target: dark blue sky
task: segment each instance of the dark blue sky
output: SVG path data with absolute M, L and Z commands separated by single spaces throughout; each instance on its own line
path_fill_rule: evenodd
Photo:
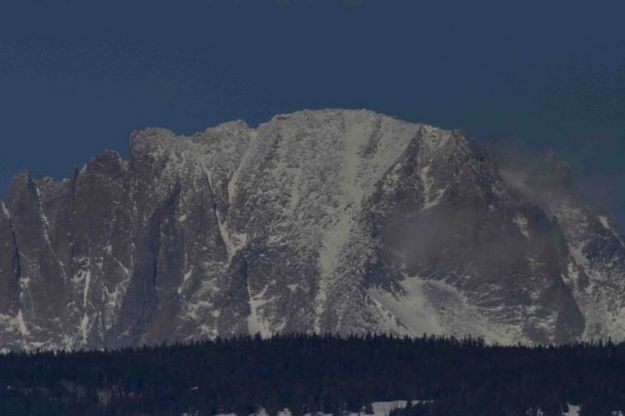
M 163 126 L 185 134 L 237 117 L 256 125 L 279 112 L 321 107 L 364 107 L 414 121 L 423 121 L 449 128 L 463 128 L 480 140 L 498 138 L 523 140 L 531 149 L 553 149 L 576 163 L 576 170 L 601 203 L 609 203 L 619 218 L 625 217 L 625 1 L 497 1 L 335 0 L 214 1 L 208 0 L 57 1 L 3 0 L 0 6 L 0 192 L 4 192 L 12 174 L 27 168 L 37 175 L 68 176 L 73 168 L 106 147 L 126 153 L 129 131 L 147 126 Z

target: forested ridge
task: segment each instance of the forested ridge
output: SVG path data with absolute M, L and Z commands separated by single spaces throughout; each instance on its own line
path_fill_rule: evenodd
M 0 414 L 15 415 L 133 415 L 179 415 L 183 414 L 212 415 L 222 413 L 251 414 L 261 406 L 271 415 L 287 407 L 295 416 L 318 411 L 337 414 L 343 411 L 358 412 L 374 401 L 399 400 L 428 400 L 428 402 L 395 413 L 409 415 L 516 415 L 537 414 L 538 408 L 546 416 L 561 415 L 567 403 L 582 404 L 582 415 L 611 415 L 611 411 L 625 409 L 625 344 L 598 342 L 560 346 L 524 347 L 487 346 L 481 339 L 459 339 L 438 337 L 398 338 L 387 336 L 340 337 L 304 335 L 282 335 L 263 340 L 258 336 L 108 351 L 11 353 L 0 356 Z

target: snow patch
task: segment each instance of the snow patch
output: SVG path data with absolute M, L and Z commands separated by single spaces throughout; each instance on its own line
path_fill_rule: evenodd
M 401 332 L 408 332 L 410 335 L 419 336 L 424 333 L 433 334 L 438 334 L 444 331 L 436 319 L 436 312 L 432 307 L 424 291 L 423 285 L 424 281 L 418 278 L 408 278 L 401 282 L 402 286 L 406 291 L 405 295 L 401 294 L 392 293 L 377 287 L 373 287 L 368 290 L 369 297 L 375 301 L 378 309 L 388 311 L 396 319 L 399 326 L 395 325 L 397 330 Z M 388 322 L 392 325 L 394 322 Z
M 22 276 L 19 280 L 19 284 L 20 290 L 21 292 L 25 292 L 29 288 L 31 280 L 30 277 L 24 276 Z
M 400 400 L 396 401 L 374 402 L 371 405 L 373 412 L 374 416 L 388 416 L 393 410 L 406 408 L 408 401 L 404 400 Z M 413 405 L 419 403 L 419 401 L 413 401 Z
M 447 187 L 442 189 L 438 189 L 434 190 L 433 187 L 434 187 L 433 180 L 429 175 L 430 167 L 429 165 L 424 165 L 419 171 L 419 177 L 423 187 L 423 192 L 424 202 L 422 210 L 426 210 L 435 206 L 439 204 L 442 197 L 447 189 Z
M 44 212 L 42 208 L 40 211 L 40 213 L 44 226 L 45 230 L 44 231 L 45 237 L 49 242 L 48 230 L 52 229 L 51 228 L 48 218 Z
M 86 312 L 85 313 L 82 318 L 80 324 L 80 331 L 82 338 L 82 343 L 85 344 L 87 343 L 87 338 L 89 327 L 89 318 Z
M 247 290 L 248 290 L 250 313 L 247 318 L 248 328 L 250 335 L 260 334 L 262 338 L 270 337 L 272 333 L 271 329 L 266 321 L 258 314 L 260 308 L 264 305 L 273 300 L 274 299 L 263 299 L 269 286 L 265 286 L 263 290 L 257 296 L 252 296 L 249 285 L 248 286 Z
M 350 413 L 344 412 L 344 416 L 388 416 L 393 410 L 406 408 L 408 401 L 406 400 L 397 400 L 395 401 L 383 401 L 371 403 L 371 409 L 373 413 L 360 412 L 358 413 Z M 307 413 L 303 416 L 340 416 L 330 413 L 318 412 L 313 414 Z M 277 416 L 291 416 L 292 412 L 287 408 L 277 412 Z M 265 409 L 261 407 L 258 411 L 249 416 L 268 416 L 268 415 Z M 428 400 L 411 400 L 412 404 L 416 405 L 420 403 L 431 402 Z M 218 416 L 238 416 L 234 414 L 219 414 Z
M 584 254 L 583 253 L 583 249 L 584 247 L 580 245 L 576 245 L 570 244 L 568 245 L 569 251 L 574 261 L 577 265 L 586 269 L 588 266 L 588 260 Z
M 570 404 L 567 404 L 568 408 L 567 412 L 564 413 L 563 416 L 579 416 L 580 410 L 581 410 L 581 406 L 574 405 Z
M 1 203 L 2 209 L 2 211 L 6 217 L 10 219 L 11 217 L 11 215 L 5 203 L 3 202 Z
M 117 257 L 113 256 L 112 257 L 113 259 L 123 271 L 126 276 L 128 276 L 130 275 L 130 271 Z
M 243 233 L 231 233 L 227 226 L 227 221 L 222 221 L 222 220 L 219 214 L 217 214 L 218 226 L 220 233 L 226 249 L 227 259 L 226 263 L 229 265 L 232 259 L 237 252 L 246 245 L 247 241 L 247 234 Z
M 507 329 L 496 325 L 487 318 L 491 314 L 502 312 L 496 308 L 479 308 L 471 303 L 458 289 L 442 281 L 431 279 L 425 279 L 419 276 L 407 276 L 399 282 L 401 289 L 389 291 L 381 287 L 372 287 L 368 289 L 368 295 L 380 313 L 384 327 L 401 335 L 420 336 L 424 334 L 440 334 L 453 335 L 459 337 L 478 334 L 484 337 L 486 342 L 505 344 L 512 344 L 518 341 L 521 333 L 519 328 Z
M 191 268 L 184 274 L 183 279 L 183 281 L 182 282 L 177 290 L 177 294 L 181 294 L 187 282 L 190 278 L 192 276 L 193 268 Z
M 25 324 L 25 322 L 23 316 L 22 310 L 20 309 L 17 314 L 15 318 L 15 321 L 19 330 L 20 334 L 23 336 L 28 336 L 29 332 Z
M 41 196 L 39 188 L 36 184 L 34 187 L 36 193 L 40 216 L 44 225 L 44 234 L 45 238 L 49 241 L 48 232 L 47 230 L 50 230 L 50 224 L 48 219 L 41 205 Z
M 115 286 L 113 290 L 109 290 L 105 285 L 104 290 L 104 296 L 105 300 L 103 314 L 105 328 L 110 330 L 117 316 L 117 313 L 121 307 L 122 299 L 130 283 L 130 277 L 127 277 Z
M 599 215 L 598 218 L 601 223 L 605 229 L 612 231 L 612 227 L 610 226 L 609 221 L 607 217 L 602 215 Z
M 523 215 L 519 213 L 512 219 L 517 226 L 522 234 L 525 238 L 529 238 L 530 234 L 529 235 L 528 223 L 527 218 Z
M 84 280 L 83 297 L 83 307 L 87 307 L 88 297 L 89 290 L 91 281 L 91 272 L 89 269 L 85 271 L 82 271 L 82 275 Z

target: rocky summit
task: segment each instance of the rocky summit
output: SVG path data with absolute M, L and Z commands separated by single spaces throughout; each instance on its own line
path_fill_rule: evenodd
M 498 166 L 491 153 L 473 143 L 465 134 L 361 110 L 315 110 L 279 115 L 253 129 L 242 121 L 229 122 L 190 136 L 178 136 L 165 129 L 148 128 L 131 134 L 129 161 L 112 151 L 102 152 L 62 182 L 21 172 L 13 180 L 0 209 L 0 349 L 98 349 L 259 333 L 263 336 L 287 332 L 354 334 L 366 333 L 472 335 L 497 343 L 559 343 L 600 338 L 625 339 L 625 245 L 608 216 L 598 214 L 575 193 L 565 166 L 554 161 L 546 167 Z

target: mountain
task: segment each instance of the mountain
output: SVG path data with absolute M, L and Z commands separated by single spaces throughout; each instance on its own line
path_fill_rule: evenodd
M 410 123 L 365 110 L 308 110 L 277 116 L 253 129 L 242 121 L 229 122 L 190 136 L 177 136 L 169 130 L 150 128 L 131 134 L 129 161 L 110 151 L 102 152 L 65 180 L 35 179 L 26 171 L 15 176 L 0 209 L 0 343 L 3 348 L 110 348 L 250 333 L 307 332 L 344 334 L 374 332 L 414 335 L 428 333 L 460 336 L 471 334 L 499 343 L 559 343 L 599 337 L 625 338 L 625 245 L 608 218 L 597 213 L 575 194 L 565 165 L 549 159 L 531 166 L 509 164 L 499 167 L 491 153 L 477 146 L 461 132 Z

